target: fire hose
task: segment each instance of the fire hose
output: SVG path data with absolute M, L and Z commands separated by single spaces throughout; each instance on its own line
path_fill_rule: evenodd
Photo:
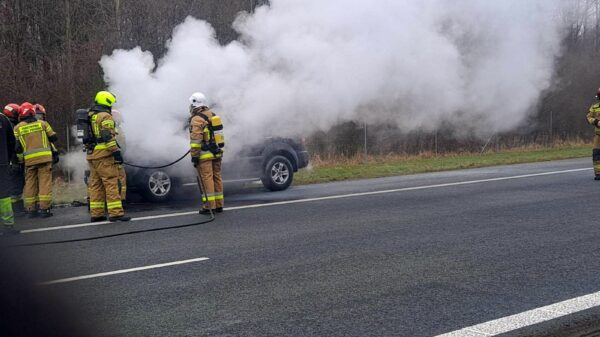
M 6 246 L 7 248 L 39 246 L 55 244 L 71 243 L 76 242 L 93 241 L 97 240 L 130 235 L 153 232 L 197 226 L 209 223 L 215 220 L 215 214 L 211 208 L 209 217 L 208 219 L 196 222 L 179 225 L 161 227 L 148 229 L 136 230 L 112 234 L 97 236 L 74 239 L 50 241 L 43 242 L 27 243 Z M 125 163 L 122 164 L 133 167 L 145 169 L 158 169 L 168 167 L 174 165 L 184 159 L 190 152 L 189 150 L 186 154 L 177 160 L 170 164 L 157 167 L 147 167 Z M 204 200 L 209 199 L 203 183 L 198 177 L 196 177 L 199 188 Z
M 150 166 L 142 166 L 129 163 L 125 162 L 123 162 L 124 165 L 136 168 L 147 169 L 160 169 L 172 166 L 178 163 L 184 159 L 189 153 L 190 155 L 191 150 L 188 150 L 185 154 L 175 161 L 171 163 L 165 165 L 152 167 Z

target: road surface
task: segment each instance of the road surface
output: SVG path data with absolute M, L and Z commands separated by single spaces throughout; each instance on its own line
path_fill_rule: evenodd
M 213 222 L 186 228 L 159 231 L 88 241 L 6 249 L 4 254 L 21 262 L 44 291 L 63 299 L 78 311 L 80 323 L 97 336 L 439 336 L 540 335 L 567 335 L 576 321 L 580 332 L 593 336 L 600 312 L 600 280 L 600 182 L 594 182 L 590 159 L 581 159 L 294 187 L 284 192 L 266 192 L 257 187 L 226 194 L 228 209 Z M 52 219 L 21 223 L 22 234 L 0 241 L 4 245 L 84 238 L 195 222 L 202 217 L 193 214 L 198 205 L 195 200 L 183 200 L 166 205 L 132 205 L 128 213 L 138 220 L 128 223 L 89 225 L 85 208 L 58 209 Z M 564 311 L 538 309 L 555 304 L 576 308 Z M 497 320 L 519 314 L 510 320 Z

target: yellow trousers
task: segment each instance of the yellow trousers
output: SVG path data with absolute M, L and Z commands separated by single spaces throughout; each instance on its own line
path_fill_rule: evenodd
M 29 212 L 36 210 L 36 204 L 42 210 L 46 210 L 50 208 L 52 201 L 52 162 L 40 164 L 25 167 L 25 185 L 23 195 L 25 209 Z
M 600 175 L 600 135 L 595 135 L 593 141 L 593 164 L 595 175 Z
M 197 171 L 202 183 L 204 190 L 202 198 L 203 204 L 203 208 L 207 209 L 224 208 L 224 203 L 223 186 L 221 169 L 222 159 L 215 159 L 213 160 L 209 160 L 201 161 L 197 167 Z
M 0 221 L 1 219 L 3 225 L 14 225 L 14 216 L 12 208 L 11 200 L 10 196 L 6 198 L 0 198 Z
M 105 209 L 107 209 L 110 217 L 124 216 L 124 212 L 119 191 L 119 167 L 114 161 L 112 156 L 98 159 L 88 160 L 90 170 L 90 174 L 88 184 L 88 190 L 90 201 L 90 212 L 92 217 L 100 217 L 105 216 Z
M 121 202 L 126 200 L 127 190 L 127 181 L 125 169 L 123 165 L 118 165 L 119 171 L 118 182 L 119 180 L 119 190 L 121 198 Z

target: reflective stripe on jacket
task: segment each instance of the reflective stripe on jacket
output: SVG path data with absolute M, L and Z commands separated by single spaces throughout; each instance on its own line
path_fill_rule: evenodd
M 20 122 L 15 128 L 14 133 L 21 146 L 23 159 L 26 166 L 31 166 L 45 163 L 52 162 L 52 145 L 48 138 L 55 135 L 55 133 L 47 122 L 40 120 L 41 121 L 29 122 Z
M 191 156 L 199 158 L 201 160 L 212 160 L 222 158 L 222 153 L 216 155 L 206 149 L 202 149 L 203 145 L 207 145 L 212 139 L 209 124 L 200 114 L 204 115 L 209 119 L 215 115 L 208 109 L 204 107 L 198 114 L 193 116 L 190 121 L 190 140 Z
M 587 120 L 590 125 L 595 126 L 595 131 L 596 135 L 600 135 L 600 129 L 596 124 L 599 119 L 600 121 L 600 103 L 596 103 L 591 106 L 587 115 Z
M 111 156 L 114 152 L 119 150 L 116 139 L 115 123 L 110 113 L 106 112 L 93 112 L 90 117 L 93 135 L 97 142 L 92 153 L 87 155 L 87 159 L 90 160 L 99 159 Z M 103 139 L 103 134 L 109 134 L 110 136 L 108 140 Z

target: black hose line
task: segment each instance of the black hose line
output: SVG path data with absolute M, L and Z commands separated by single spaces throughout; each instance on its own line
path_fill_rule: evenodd
M 199 222 L 192 223 L 180 225 L 163 227 L 148 229 L 131 231 L 106 235 L 76 239 L 62 240 L 44 242 L 30 243 L 20 244 L 8 246 L 9 248 L 18 247 L 23 247 L 42 246 L 55 244 L 59 244 L 79 242 L 92 241 L 110 238 L 130 235 L 153 232 L 190 227 L 196 226 L 209 223 L 215 220 L 215 216 L 214 213 L 211 213 L 211 217 L 206 220 Z
M 183 160 L 189 153 L 190 155 L 191 150 L 188 150 L 184 155 L 175 161 L 166 165 L 151 167 L 153 166 L 143 166 L 132 164 L 131 163 L 123 162 L 123 164 L 131 167 L 145 169 L 160 169 L 175 165 L 176 164 Z
M 215 220 L 214 210 L 210 209 L 210 217 L 205 220 L 197 222 L 180 225 L 162 227 L 147 229 L 130 231 L 126 232 L 91 237 L 75 239 L 41 242 L 31 243 L 27 243 L 5 246 L 5 248 L 29 247 L 36 246 L 42 246 L 55 244 L 72 243 L 77 242 L 92 241 L 109 238 L 145 233 L 167 230 L 184 228 L 188 227 L 192 227 L 209 223 Z M 202 180 L 196 177 L 202 195 L 205 200 L 208 200 L 208 196 Z M 179 161 L 185 157 L 185 156 L 178 160 Z

